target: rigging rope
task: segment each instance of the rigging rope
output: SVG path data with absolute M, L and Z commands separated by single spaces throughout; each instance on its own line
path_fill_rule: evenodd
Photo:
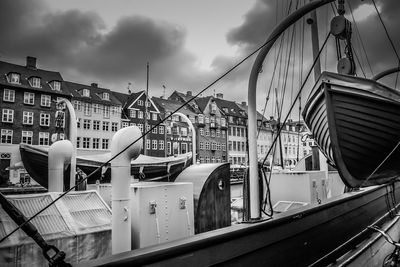
M 90 174 L 68 190 L 64 192 L 58 197 L 51 202 L 35 214 L 22 224 L 17 227 L 12 231 L 3 237 L 0 241 L 1 243 L 14 233 L 20 229 L 47 209 L 60 199 L 80 185 L 99 171 L 117 157 L 124 152 L 131 146 L 135 144 L 154 129 L 173 116 L 177 112 L 194 100 L 201 94 L 221 80 L 242 64 L 263 48 L 276 38 L 278 34 L 273 36 L 261 45 L 247 56 L 242 59 L 215 80 L 208 85 L 198 93 L 192 97 L 187 101 L 180 106 L 173 112 L 157 123 L 148 130 L 141 136 L 132 142 L 123 149 L 118 153 L 102 164 L 95 170 Z
M 306 82 L 311 74 L 312 71 L 314 67 L 319 59 L 321 53 L 327 42 L 329 38 L 331 33 L 329 32 L 326 37 L 324 42 L 315 59 L 314 60 L 312 65 L 300 89 L 295 98 L 295 100 L 297 100 L 305 86 Z M 276 142 L 278 137 L 279 137 L 281 130 L 282 132 L 282 127 L 280 127 L 277 134 L 274 139 L 272 145 L 264 159 L 262 164 L 263 166 L 267 158 L 271 151 L 271 149 Z M 296 101 L 294 101 L 291 106 L 285 118 L 283 123 L 285 123 L 287 120 L 294 106 Z
M 383 21 L 379 11 L 378 10 L 374 0 L 372 0 L 372 2 L 377 13 L 380 21 L 385 31 L 387 38 L 388 38 L 394 52 L 395 53 L 398 60 L 398 67 L 400 67 L 400 57 L 395 47 L 391 37 L 390 36 L 386 27 L 386 26 Z M 395 89 L 397 86 L 398 77 L 399 73 L 397 73 L 395 83 Z

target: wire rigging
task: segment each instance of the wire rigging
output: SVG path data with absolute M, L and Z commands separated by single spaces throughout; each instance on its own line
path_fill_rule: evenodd
M 153 126 L 148 130 L 141 136 L 132 142 L 123 149 L 118 153 L 102 164 L 85 178 L 79 181 L 77 184 L 61 194 L 55 199 L 35 214 L 22 224 L 17 227 L 12 231 L 3 237 L 0 241 L 0 243 L 4 242 L 7 238 L 20 229 L 47 209 L 60 199 L 80 185 L 85 182 L 88 178 L 92 177 L 95 173 L 99 171 L 124 152 L 131 146 L 135 144 L 154 129 L 173 116 L 177 112 L 194 100 L 204 92 L 211 87 L 221 80 L 242 64 L 250 58 L 276 38 L 278 34 L 271 37 L 265 42 L 247 56 L 242 59 L 220 76 L 192 97 L 187 101 L 180 106 L 173 112 Z
M 400 67 L 400 57 L 394 45 L 392 38 L 390 36 L 386 26 L 384 23 L 379 11 L 378 10 L 376 4 L 374 0 L 372 0 L 372 2 L 376 11 L 380 21 L 385 31 L 387 38 L 388 38 L 394 52 L 398 60 L 398 67 Z M 397 73 L 395 83 L 395 88 L 397 87 L 398 77 L 399 73 Z
M 313 62 L 313 63 L 304 81 L 295 98 L 296 101 L 298 98 L 305 86 L 306 82 L 311 74 L 311 73 L 313 69 L 320 57 L 320 55 L 326 44 L 329 38 L 331 33 L 329 32 L 322 46 Z M 271 151 L 271 149 L 276 142 L 282 130 L 280 127 L 274 139 L 271 147 L 267 153 L 263 161 L 263 166 L 267 158 Z M 289 110 L 283 122 L 284 123 L 286 122 L 295 104 L 295 100 L 291 105 Z

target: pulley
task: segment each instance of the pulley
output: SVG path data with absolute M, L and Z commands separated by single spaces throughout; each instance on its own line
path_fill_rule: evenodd
M 356 69 L 354 61 L 346 57 L 344 57 L 339 60 L 337 64 L 337 70 L 339 74 L 351 75 L 355 75 L 355 69 Z
M 336 38 L 343 40 L 345 40 L 348 36 L 350 32 L 351 35 L 351 23 L 343 16 L 335 16 L 331 21 L 331 26 L 330 24 L 331 32 Z

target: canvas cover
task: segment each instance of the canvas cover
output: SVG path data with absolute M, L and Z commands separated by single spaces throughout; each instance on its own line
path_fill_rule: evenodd
M 95 191 L 85 191 L 81 192 L 74 192 L 68 194 L 31 221 L 49 244 L 55 246 L 66 253 L 66 261 L 72 264 L 111 255 L 111 210 L 107 205 Z M 19 230 L 0 244 L 0 266 L 48 266 L 47 262 L 43 256 L 40 247 L 29 237 L 21 230 Z M 6 196 L 28 219 L 60 195 L 60 193 L 46 193 L 42 194 L 20 195 Z M 17 226 L 0 206 L 0 239 L 17 227 Z

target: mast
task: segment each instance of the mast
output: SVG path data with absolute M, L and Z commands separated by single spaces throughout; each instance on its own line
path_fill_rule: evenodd
M 148 97 L 149 79 L 149 62 L 147 62 L 147 67 L 146 84 L 145 102 L 145 106 L 144 123 L 144 129 L 143 131 L 144 133 L 147 132 L 147 122 L 148 104 Z M 144 155 L 146 155 L 147 150 L 146 143 L 147 135 L 144 135 L 143 140 L 143 147 Z
M 278 25 L 275 28 L 268 37 L 266 45 L 261 49 L 253 65 L 250 75 L 248 89 L 248 98 L 249 106 L 248 110 L 249 140 L 249 179 L 250 201 L 250 221 L 258 221 L 261 217 L 261 198 L 259 188 L 257 152 L 257 113 L 256 109 L 257 101 L 257 88 L 258 76 L 264 60 L 275 42 L 286 29 L 309 12 L 319 7 L 334 1 L 335 0 L 316 0 L 309 3 L 294 12 L 288 16 Z

